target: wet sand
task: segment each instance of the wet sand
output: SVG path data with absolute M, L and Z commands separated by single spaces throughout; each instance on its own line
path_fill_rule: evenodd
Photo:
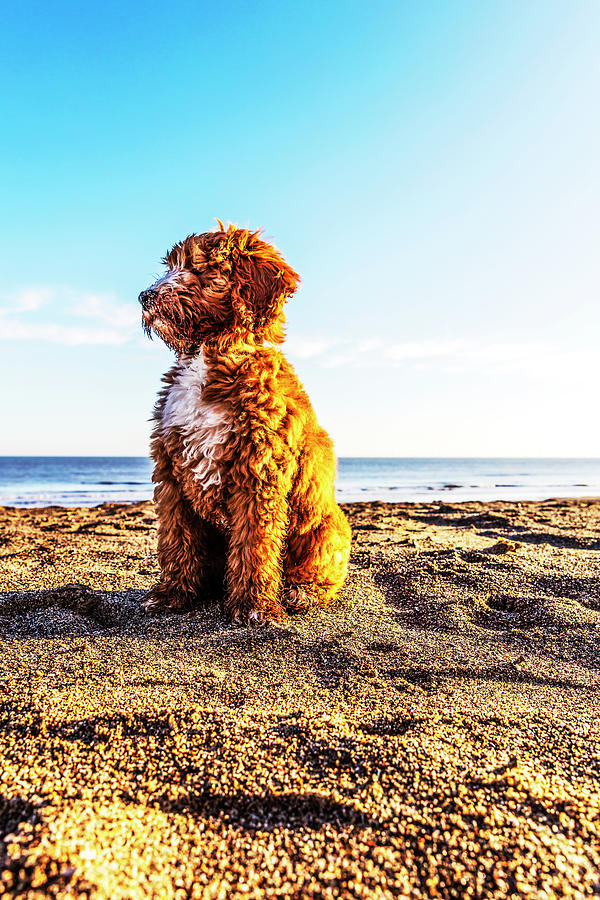
M 325 897 L 593 897 L 600 893 L 600 499 L 521 503 L 351 504 L 346 507 L 354 537 L 350 576 L 340 604 L 257 632 L 228 625 L 217 598 L 207 598 L 207 606 L 180 616 L 146 615 L 139 601 L 157 577 L 154 512 L 151 503 L 78 509 L 0 510 L 0 897 L 184 898 Z

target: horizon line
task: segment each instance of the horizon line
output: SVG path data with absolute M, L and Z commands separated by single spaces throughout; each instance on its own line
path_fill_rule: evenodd
M 366 459 L 389 460 L 447 460 L 484 459 L 488 460 L 501 459 L 526 460 L 596 460 L 600 461 L 600 456 L 548 456 L 526 455 L 514 455 L 430 456 L 423 455 L 413 456 L 395 456 L 363 455 L 353 456 L 336 454 L 336 459 Z M 149 455 L 80 454 L 0 454 L 0 459 L 145 459 L 152 460 Z

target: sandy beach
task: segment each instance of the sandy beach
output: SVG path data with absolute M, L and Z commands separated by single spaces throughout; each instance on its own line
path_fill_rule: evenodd
M 522 502 L 346 505 L 354 536 L 350 575 L 340 602 L 329 609 L 257 631 L 231 626 L 223 617 L 218 596 L 184 616 L 148 615 L 141 606 L 142 593 L 158 578 L 152 503 L 91 507 L 0 510 L 0 839 L 0 897 L 180 898 L 337 897 L 591 897 L 600 894 L 600 499 Z

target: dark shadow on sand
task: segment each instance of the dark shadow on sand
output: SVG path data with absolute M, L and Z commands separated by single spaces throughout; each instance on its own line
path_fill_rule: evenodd
M 438 512 L 430 513 L 420 513 L 415 510 L 411 516 L 414 520 L 440 526 L 474 529 L 478 534 L 489 537 L 503 538 L 509 540 L 536 545 L 547 544 L 554 547 L 566 549 L 591 550 L 600 550 L 600 539 L 576 537 L 548 532 L 531 530 L 531 523 L 525 524 L 514 523 L 508 516 L 492 513 L 447 515 Z
M 37 819 L 37 812 L 35 806 L 26 798 L 18 794 L 10 797 L 0 793 L 0 863 L 2 863 L 5 846 L 4 840 L 6 836 L 15 832 L 19 824 L 26 822 L 32 825 Z

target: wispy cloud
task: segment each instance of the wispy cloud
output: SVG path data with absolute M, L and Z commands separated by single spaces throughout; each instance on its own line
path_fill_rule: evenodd
M 438 340 L 428 340 L 419 342 L 392 343 L 378 348 L 385 358 L 393 362 L 400 362 L 414 360 L 424 360 L 451 356 L 455 356 L 463 350 L 465 346 L 464 342 L 454 340 L 450 341 Z
M 316 336 L 301 336 L 292 336 L 286 341 L 285 345 L 287 353 L 301 359 L 307 359 L 320 356 L 330 351 L 334 348 L 341 345 L 344 341 Z
M 405 368 L 434 369 L 441 373 L 492 371 L 500 374 L 538 371 L 555 372 L 560 369 L 582 372 L 595 365 L 594 354 L 583 348 L 565 348 L 542 342 L 491 341 L 468 339 L 447 339 L 401 342 L 379 338 L 348 339 L 328 342 L 316 336 L 297 337 L 286 343 L 286 352 L 294 359 L 302 360 L 310 358 L 312 364 L 326 368 Z M 297 347 L 303 348 L 297 353 Z
M 87 344 L 92 345 L 119 345 L 130 341 L 130 335 L 116 330 L 103 327 L 96 328 L 73 325 L 61 325 L 53 323 L 28 323 L 18 320 L 0 318 L 0 340 L 25 341 L 42 341 L 72 346 Z
M 596 371 L 595 353 L 579 348 L 566 348 L 539 341 L 489 341 L 472 338 L 433 338 L 420 341 L 399 341 L 379 335 L 362 335 L 356 338 L 332 337 L 320 334 L 295 334 L 286 341 L 283 349 L 291 359 L 326 369 L 344 368 L 351 369 L 414 369 L 437 371 L 440 375 L 465 372 L 509 374 L 539 372 L 553 376 L 560 372 L 578 373 L 578 378 Z M 140 316 L 136 303 L 121 303 L 115 295 L 107 293 L 78 293 L 72 289 L 60 289 L 54 286 L 34 285 L 0 298 L 0 341 L 39 341 L 67 346 L 119 346 L 141 341 L 139 324 Z
M 47 303 L 55 296 L 56 292 L 53 288 L 42 286 L 29 286 L 6 296 L 0 308 L 0 315 L 15 314 L 37 310 Z
M 77 299 L 72 309 L 73 315 L 87 318 L 96 319 L 108 323 L 118 329 L 132 329 L 139 326 L 140 320 L 140 312 L 137 304 L 120 304 L 112 295 L 94 294 L 87 294 Z
M 84 345 L 123 345 L 136 338 L 138 334 L 140 317 L 136 304 L 121 304 L 113 294 L 97 294 L 87 293 L 80 295 L 71 289 L 63 289 L 47 286 L 31 286 L 11 295 L 6 296 L 0 304 L 0 340 L 11 341 L 43 341 L 71 346 Z
M 356 351 L 359 353 L 366 353 L 371 351 L 376 350 L 383 346 L 383 341 L 378 338 L 365 338 L 357 341 L 356 346 Z

